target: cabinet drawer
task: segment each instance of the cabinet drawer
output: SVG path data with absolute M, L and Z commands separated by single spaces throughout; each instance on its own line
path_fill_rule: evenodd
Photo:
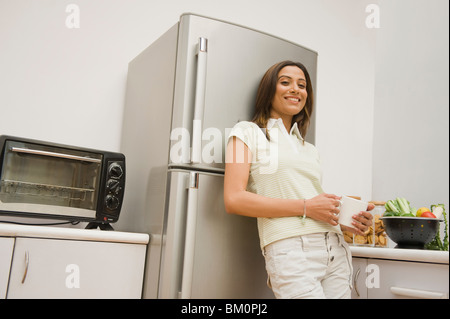
M 379 287 L 374 286 L 368 289 L 368 298 L 440 298 L 444 297 L 448 298 L 449 288 L 449 265 L 414 262 L 395 261 L 383 260 L 377 260 L 369 259 L 367 263 L 377 265 L 379 270 Z
M 353 288 L 351 294 L 351 299 L 367 299 L 367 286 L 365 282 L 366 278 L 367 260 L 366 258 L 352 258 L 353 270 L 353 276 L 352 280 Z
M 10 238 L 0 237 L 0 299 L 6 298 L 6 295 L 9 275 L 14 244 L 14 238 Z
M 141 296 L 146 245 L 118 243 L 26 238 L 17 238 L 15 246 L 7 298 L 140 298 Z

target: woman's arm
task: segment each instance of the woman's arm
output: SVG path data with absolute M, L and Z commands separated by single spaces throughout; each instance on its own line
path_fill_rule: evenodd
M 226 212 L 233 214 L 237 214 L 252 217 L 278 217 L 299 216 L 303 216 L 303 200 L 290 200 L 270 198 L 249 192 L 246 189 L 248 181 L 250 168 L 251 164 L 252 154 L 248 147 L 239 139 L 234 136 L 227 145 L 226 156 L 226 163 L 224 185 L 224 197 Z M 243 152 L 238 154 L 236 150 Z
M 282 199 L 270 198 L 249 192 L 246 189 L 248 181 L 250 168 L 251 164 L 252 154 L 246 145 L 239 139 L 234 136 L 227 145 L 224 190 L 224 197 L 226 212 L 233 214 L 237 214 L 252 217 L 280 217 L 303 216 L 305 200 L 289 199 Z M 306 215 L 311 218 L 324 221 L 333 225 L 337 225 L 338 217 L 334 214 L 338 213 L 339 197 L 335 195 L 327 194 L 321 194 L 313 198 L 306 200 Z M 237 154 L 236 150 L 244 150 L 244 154 Z

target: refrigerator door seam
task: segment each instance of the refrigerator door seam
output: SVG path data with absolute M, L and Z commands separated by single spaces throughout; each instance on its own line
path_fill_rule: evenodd
M 223 169 L 219 169 L 200 167 L 194 166 L 174 165 L 169 165 L 168 167 L 170 171 L 175 172 L 173 171 L 186 172 L 190 172 L 194 171 L 200 173 L 212 175 L 219 175 L 223 176 L 224 175 L 224 171 Z

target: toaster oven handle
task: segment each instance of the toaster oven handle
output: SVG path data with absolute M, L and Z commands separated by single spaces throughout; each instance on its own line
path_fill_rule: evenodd
M 96 163 L 101 163 L 101 160 L 99 159 L 87 157 L 73 155 L 46 151 L 32 149 L 28 149 L 15 147 L 11 147 L 11 152 L 30 154 L 37 155 L 48 156 L 67 159 L 81 161 Z

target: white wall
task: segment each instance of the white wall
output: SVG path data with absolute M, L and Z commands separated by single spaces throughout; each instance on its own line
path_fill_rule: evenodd
M 319 52 L 317 112 L 317 145 L 321 152 L 323 164 L 325 191 L 334 193 L 358 195 L 371 199 L 372 183 L 371 168 L 374 79 L 375 30 L 365 28 L 366 6 L 375 1 L 365 0 L 286 0 L 281 3 L 269 0 L 230 0 L 226 1 L 206 0 L 173 0 L 167 1 L 145 0 L 14 0 L 0 0 L 0 109 L 0 134 L 7 134 L 109 150 L 118 150 L 119 146 L 127 67 L 127 63 L 175 23 L 182 12 L 192 12 L 244 25 L 303 45 Z M 65 22 L 69 14 L 65 10 L 69 3 L 77 4 L 80 10 L 80 29 L 67 29 Z
M 439 203 L 445 203 L 448 212 L 449 202 L 449 45 L 449 2 L 445 0 L 432 0 L 428 1 L 414 0 L 380 0 L 381 26 L 377 33 L 376 79 L 374 123 L 373 192 L 374 198 L 386 200 L 401 196 L 410 200 L 412 205 L 417 208 Z
M 448 104 L 448 0 L 289 0 L 279 3 L 269 0 L 189 0 L 158 1 L 154 0 L 0 0 L 0 133 L 115 151 L 119 149 L 127 67 L 127 63 L 175 23 L 183 12 L 193 12 L 244 25 L 303 45 L 319 52 L 316 144 L 321 153 L 324 175 L 324 188 L 328 192 L 361 196 L 365 199 L 386 200 L 396 196 L 406 196 L 417 207 L 443 201 L 448 206 Z M 366 6 L 373 3 L 380 5 L 381 28 L 371 29 L 366 27 Z M 80 10 L 80 28 L 70 29 L 66 27 L 67 5 L 76 3 Z
M 309 47 L 319 52 L 317 104 L 317 146 L 321 152 L 324 174 L 325 191 L 341 194 L 359 195 L 368 200 L 377 199 L 385 200 L 398 195 L 417 199 L 416 206 L 448 201 L 448 1 L 444 0 L 321 0 L 287 0 L 282 3 L 266 0 L 193 1 L 119 0 L 41 0 L 0 0 L 0 134 L 8 134 L 115 151 L 119 149 L 127 67 L 127 63 L 175 23 L 182 12 L 194 12 L 254 28 Z M 381 21 L 380 29 L 368 29 L 365 23 L 367 17 L 366 6 L 372 3 L 379 4 Z M 66 25 L 66 6 L 72 2 L 80 8 L 80 28 L 70 30 Z

